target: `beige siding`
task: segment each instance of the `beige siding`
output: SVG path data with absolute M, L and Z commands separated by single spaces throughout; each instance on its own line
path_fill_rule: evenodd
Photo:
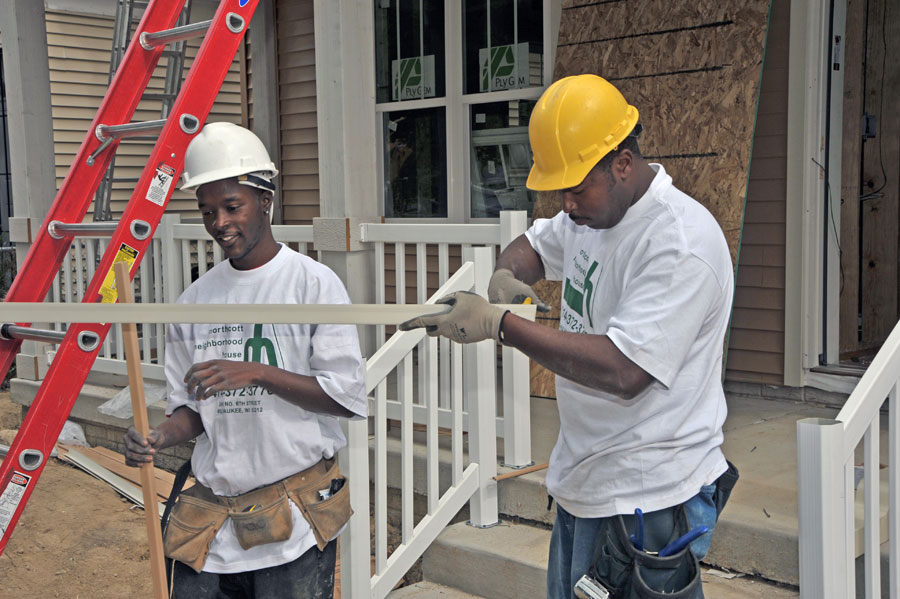
M 281 147 L 281 186 L 284 208 L 283 217 L 285 224 L 310 224 L 313 218 L 319 216 L 319 193 L 314 30 L 312 0 L 277 0 L 276 9 Z
M 787 78 L 790 0 L 773 0 L 750 173 L 748 193 L 739 261 L 729 346 L 726 378 L 731 381 L 783 384 L 784 342 L 784 287 L 786 186 Z
M 109 17 L 54 11 L 48 11 L 46 15 L 56 167 L 57 189 L 61 185 L 107 90 L 110 55 L 114 19 Z M 240 64 L 236 57 L 207 120 L 241 122 Z M 116 156 L 116 177 L 138 177 L 152 149 L 153 141 L 126 141 L 121 144 Z M 195 217 L 195 202 L 192 196 L 176 191 L 166 210 L 171 213 L 180 212 L 191 218 Z M 122 212 L 129 199 L 133 183 L 120 183 L 113 187 L 112 208 L 114 215 Z M 145 101 L 140 103 L 134 115 L 135 122 L 160 118 L 159 101 Z M 148 91 L 162 91 L 165 62 L 163 58 L 148 86 Z M 184 76 L 188 72 L 202 39 L 189 41 L 186 54 Z M 196 6 L 191 21 L 198 21 L 211 18 L 212 11 L 210 7 Z

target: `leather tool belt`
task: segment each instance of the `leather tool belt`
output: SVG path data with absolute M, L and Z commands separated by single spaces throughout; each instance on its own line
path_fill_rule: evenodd
M 234 497 L 217 496 L 208 488 L 198 483 L 179 495 L 171 514 L 165 533 L 164 546 L 166 557 L 183 562 L 199 573 L 203 568 L 212 542 L 221 526 L 230 518 L 238 541 L 245 550 L 262 544 L 286 541 L 292 534 L 291 500 L 297 505 L 312 528 L 319 551 L 336 536 L 352 515 L 349 497 L 349 486 L 339 470 L 334 458 L 322 460 L 310 468 L 285 479 Z

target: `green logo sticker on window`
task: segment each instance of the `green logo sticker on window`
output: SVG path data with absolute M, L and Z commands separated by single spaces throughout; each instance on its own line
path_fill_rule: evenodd
M 521 43 L 516 45 L 505 45 L 479 49 L 480 79 L 480 92 L 495 91 L 528 87 L 533 85 L 541 86 L 541 55 L 537 53 L 529 53 L 529 43 Z
M 392 97 L 393 101 L 407 100 L 435 96 L 434 69 L 434 55 L 392 60 Z

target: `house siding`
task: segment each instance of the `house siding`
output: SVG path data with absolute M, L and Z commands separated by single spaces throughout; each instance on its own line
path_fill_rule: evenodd
M 108 88 L 108 78 L 114 19 L 108 16 L 47 10 L 46 21 L 57 190 L 62 183 Z M 240 62 L 236 56 L 207 120 L 241 123 Z M 136 178 L 140 176 L 154 142 L 129 140 L 121 143 L 116 155 L 116 177 Z M 196 217 L 196 203 L 192 195 L 176 191 L 167 208 L 168 213 L 182 213 L 189 217 Z M 130 197 L 134 183 L 117 183 L 113 188 L 111 206 L 114 217 L 122 213 Z M 159 101 L 143 100 L 134 113 L 133 121 L 160 119 Z M 162 59 L 148 86 L 148 91 L 163 91 L 166 60 Z M 188 41 L 183 73 L 185 77 L 201 43 L 200 38 Z M 192 12 L 192 22 L 212 18 L 212 7 L 199 5 Z M 92 207 L 87 218 L 94 212 Z
M 283 207 L 284 224 L 311 224 L 313 218 L 319 216 L 318 136 L 317 125 L 313 0 L 277 0 L 276 8 L 277 44 L 281 146 L 281 168 L 280 185 Z
M 788 62 L 790 1 L 786 0 L 773 0 L 749 177 L 749 183 L 738 266 L 726 370 L 726 381 L 780 384 L 784 383 L 784 355 L 785 249 L 787 114 Z

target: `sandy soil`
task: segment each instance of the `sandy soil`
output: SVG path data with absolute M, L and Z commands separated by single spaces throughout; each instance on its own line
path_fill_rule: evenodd
M 19 599 L 61 597 L 71 598 L 116 599 L 130 595 L 150 596 L 152 590 L 149 565 L 149 554 L 142 510 L 123 499 L 106 484 L 56 459 L 47 464 L 0 560 L 0 577 L 3 595 Z M 8 402 L 8 392 L 0 395 L 0 429 L 7 431 L 2 437 L 11 437 L 11 431 L 19 422 L 19 407 Z

